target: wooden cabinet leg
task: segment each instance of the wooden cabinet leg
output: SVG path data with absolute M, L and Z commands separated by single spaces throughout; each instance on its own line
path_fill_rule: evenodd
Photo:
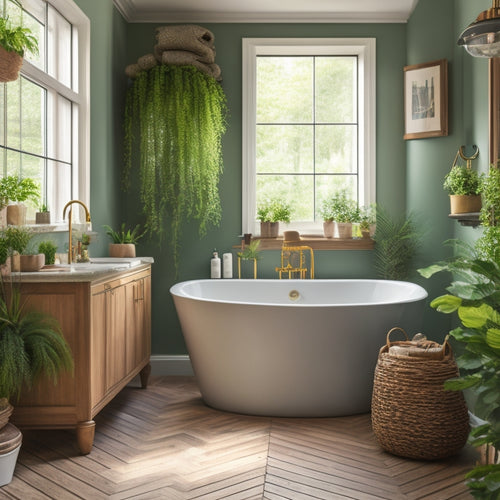
M 77 436 L 77 440 L 78 444 L 81 454 L 85 455 L 89 453 L 92 449 L 94 440 L 95 432 L 95 421 L 92 420 L 79 422 L 78 421 L 76 430 Z
M 148 383 L 149 378 L 151 371 L 151 365 L 148 363 L 140 372 L 141 387 L 146 390 Z

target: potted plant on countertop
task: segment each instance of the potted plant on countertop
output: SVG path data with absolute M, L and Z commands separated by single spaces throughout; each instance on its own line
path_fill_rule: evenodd
M 106 229 L 106 233 L 112 240 L 114 242 L 109 244 L 109 257 L 125 258 L 136 257 L 136 249 L 135 247 L 139 239 L 144 236 L 144 232 L 140 233 L 140 224 L 136 225 L 133 229 L 127 229 L 125 223 L 122 223 L 120 230 L 116 231 L 114 230 L 108 225 L 102 226 Z
M 33 272 L 38 271 L 45 265 L 45 255 L 42 253 L 34 253 L 28 250 L 28 246 L 33 236 L 33 233 L 30 228 L 23 226 L 8 226 L 3 232 L 3 236 L 9 249 L 11 260 L 11 270 L 14 272 Z
M 289 223 L 291 219 L 291 208 L 289 204 L 282 200 L 267 200 L 259 204 L 257 211 L 257 218 L 260 222 L 261 234 L 261 238 L 277 238 L 279 234 L 279 222 Z
M 17 80 L 26 50 L 34 55 L 38 55 L 38 41 L 33 35 L 30 29 L 22 26 L 13 26 L 7 17 L 0 17 L 0 82 L 7 82 Z M 22 9 L 22 5 L 16 0 L 11 0 L 15 3 Z
M 470 213 L 479 212 L 481 208 L 481 188 L 482 190 L 481 178 L 476 171 L 470 167 L 454 165 L 445 177 L 443 187 L 449 194 L 450 200 L 450 210 L 451 214 Z
M 20 396 L 24 387 L 30 387 L 46 376 L 57 384 L 58 376 L 64 371 L 73 372 L 73 361 L 71 351 L 62 333 L 61 328 L 56 319 L 49 315 L 39 311 L 24 309 L 19 289 L 12 285 L 8 289 L 4 286 L 0 295 L 0 407 L 4 409 L 4 415 L 13 411 L 10 403 L 14 403 Z M 13 424 L 7 423 L 0 431 L 0 487 L 11 482 L 22 438 L 20 431 Z
M 0 181 L 0 199 L 6 199 L 14 204 L 7 205 L 7 224 L 12 225 L 24 225 L 26 222 L 26 208 L 25 201 L 31 201 L 37 203 L 40 193 L 39 185 L 32 178 L 22 178 L 13 175 L 4 177 Z
M 55 264 L 55 257 L 57 250 L 57 245 L 53 241 L 47 240 L 48 241 L 43 241 L 39 243 L 38 248 L 38 254 L 45 254 L 45 265 L 51 265 Z

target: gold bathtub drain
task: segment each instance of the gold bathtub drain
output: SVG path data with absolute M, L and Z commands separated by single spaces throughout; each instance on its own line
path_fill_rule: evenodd
M 300 295 L 300 293 L 296 290 L 293 290 L 288 293 L 290 301 L 291 300 L 295 300 L 299 299 Z

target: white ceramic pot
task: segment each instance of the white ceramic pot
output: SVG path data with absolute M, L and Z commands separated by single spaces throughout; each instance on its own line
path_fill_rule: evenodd
M 334 236 L 334 222 L 332 221 L 325 221 L 323 222 L 323 226 L 324 234 L 325 238 L 333 238 Z
M 352 223 L 341 223 L 337 222 L 336 224 L 337 228 L 338 238 L 345 239 L 351 239 L 352 237 Z

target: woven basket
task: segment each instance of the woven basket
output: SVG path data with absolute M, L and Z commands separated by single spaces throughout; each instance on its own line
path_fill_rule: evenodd
M 15 52 L 10 51 L 6 51 L 3 47 L 0 46 L 0 82 L 8 82 L 17 80 L 23 62 L 23 58 Z
M 384 450 L 396 455 L 416 459 L 434 460 L 450 456 L 459 452 L 466 443 L 469 432 L 468 410 L 462 393 L 457 391 L 445 391 L 443 385 L 446 380 L 458 376 L 459 372 L 450 347 L 446 340 L 443 345 L 426 341 L 427 349 L 440 347 L 441 355 L 437 358 L 433 349 L 430 355 L 395 355 L 388 353 L 391 346 L 415 348 L 417 343 L 409 341 L 391 342 L 390 335 L 396 328 L 388 332 L 386 345 L 381 348 L 376 366 L 372 399 L 372 426 L 374 434 Z
M 9 418 L 13 411 L 13 407 L 9 403 L 7 399 L 5 398 L 0 398 L 0 430 L 4 428 L 7 424 L 9 420 Z

